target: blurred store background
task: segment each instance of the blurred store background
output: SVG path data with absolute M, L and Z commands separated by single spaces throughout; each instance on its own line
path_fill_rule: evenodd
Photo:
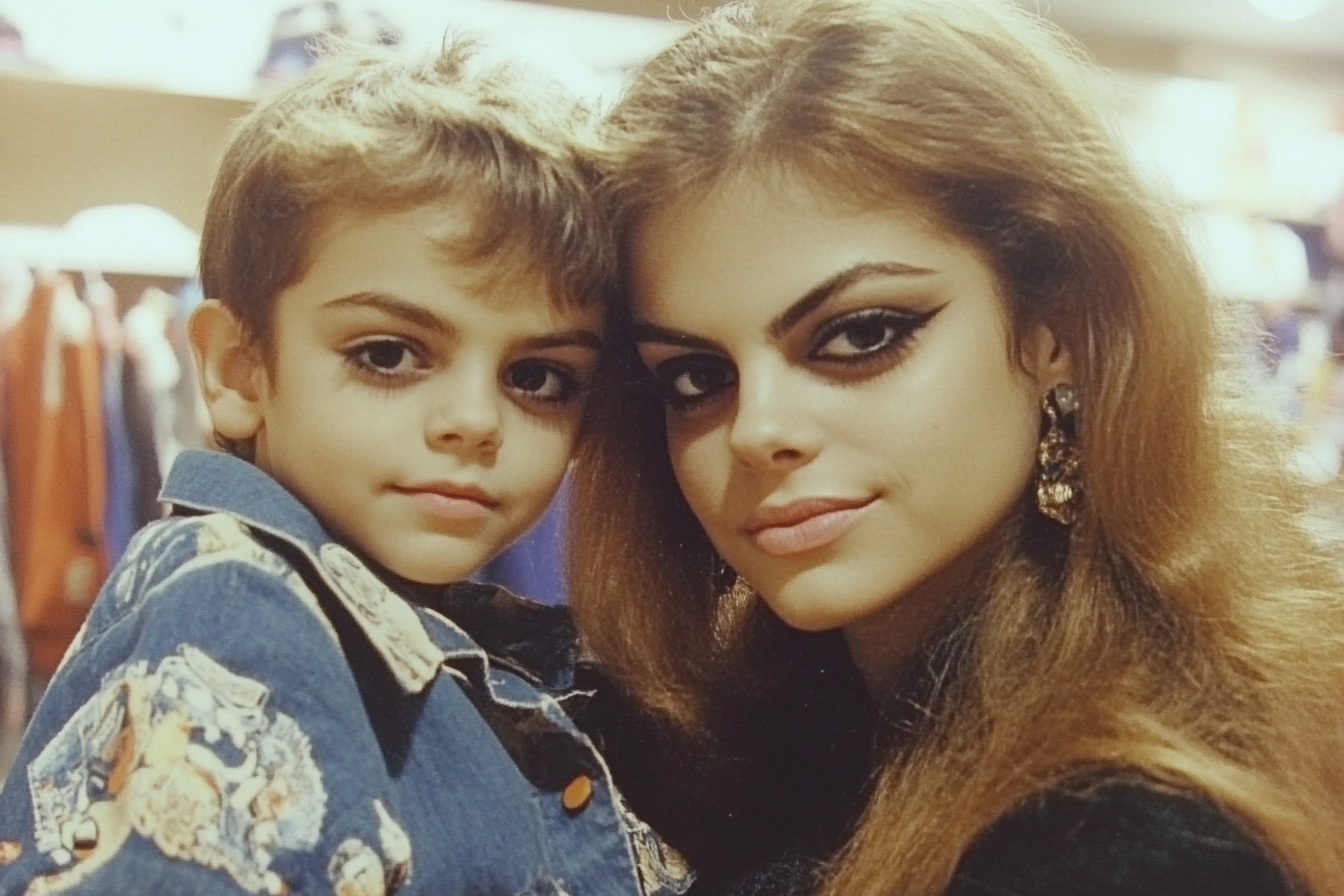
M 56 575 L 68 613 L 80 614 L 133 529 L 158 511 L 153 490 L 176 452 L 204 438 L 182 337 L 182 320 L 199 296 L 193 275 L 205 199 L 228 125 L 257 98 L 311 64 L 311 38 L 326 31 L 409 48 L 434 47 L 448 28 L 475 31 L 538 63 L 604 103 L 617 95 L 632 69 L 683 30 L 704 3 L 647 0 L 304 0 L 0 0 L 0 335 L 29 315 L 33 271 L 65 271 L 61 293 L 46 305 L 56 328 L 92 369 L 90 412 L 70 423 L 102 457 L 66 458 L 45 500 L 65 508 L 51 525 L 77 526 L 93 505 L 103 507 L 82 566 L 75 557 Z M 1107 110 L 1140 161 L 1188 211 L 1190 230 L 1215 288 L 1259 313 L 1267 333 L 1259 364 L 1300 432 L 1302 467 L 1324 484 L 1338 482 L 1344 434 L 1344 185 L 1344 0 L 1039 0 L 1039 9 L 1077 37 L 1104 66 Z M 21 723 L 23 701 L 12 690 L 27 677 L 13 585 L 13 469 L 0 478 L 0 708 L 0 730 Z M 521 547 L 483 575 L 544 601 L 564 600 L 558 564 L 562 502 Z M 37 369 L 19 367 L 11 348 L 0 360 L 0 435 L 11 460 L 14 435 L 37 427 L 19 390 L 41 388 Z

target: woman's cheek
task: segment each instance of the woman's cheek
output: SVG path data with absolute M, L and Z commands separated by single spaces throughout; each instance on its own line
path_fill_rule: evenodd
M 731 460 L 730 454 L 725 448 L 719 451 L 712 433 L 703 433 L 695 437 L 669 435 L 669 450 L 674 473 L 691 508 L 707 527 L 712 527 L 714 520 L 709 518 L 718 508 L 725 488 L 719 484 L 726 481 Z

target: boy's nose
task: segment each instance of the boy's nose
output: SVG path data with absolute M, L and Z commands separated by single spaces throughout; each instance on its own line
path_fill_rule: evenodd
M 493 369 L 487 374 L 483 372 L 459 377 L 449 384 L 436 397 L 427 420 L 426 438 L 432 447 L 471 451 L 492 451 L 498 448 L 501 440 L 502 399 Z

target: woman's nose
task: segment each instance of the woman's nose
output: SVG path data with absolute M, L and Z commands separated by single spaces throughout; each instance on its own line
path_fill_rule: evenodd
M 798 400 L 797 384 L 786 372 L 773 370 L 749 371 L 740 369 L 736 412 L 729 436 L 729 444 L 736 458 L 749 468 L 762 471 L 781 471 L 806 464 L 817 454 L 820 445 L 805 409 Z

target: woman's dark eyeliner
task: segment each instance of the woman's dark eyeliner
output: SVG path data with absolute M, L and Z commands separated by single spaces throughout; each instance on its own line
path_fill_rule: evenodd
M 944 308 L 946 303 L 928 311 L 917 312 L 887 307 L 866 308 L 841 315 L 826 321 L 818 327 L 807 352 L 808 361 L 857 367 L 883 360 L 906 347 L 910 339 Z M 736 374 L 731 361 L 714 354 L 697 352 L 675 357 L 653 367 L 651 371 L 663 402 L 672 411 L 687 412 L 718 395 L 736 382 Z M 842 337 L 848 337 L 851 352 L 827 354 L 823 350 Z
M 915 312 L 887 307 L 866 308 L 835 317 L 819 326 L 809 346 L 807 356 L 809 360 L 837 364 L 861 364 L 870 362 L 905 347 L 909 340 L 944 308 L 945 304 L 924 312 Z M 828 354 L 825 350 L 842 337 L 848 337 L 850 351 L 842 353 L 832 352 Z
M 706 353 L 693 353 L 675 357 L 657 365 L 650 370 L 664 404 L 673 411 L 688 411 L 700 404 L 711 399 L 736 381 L 736 373 L 729 359 Z

